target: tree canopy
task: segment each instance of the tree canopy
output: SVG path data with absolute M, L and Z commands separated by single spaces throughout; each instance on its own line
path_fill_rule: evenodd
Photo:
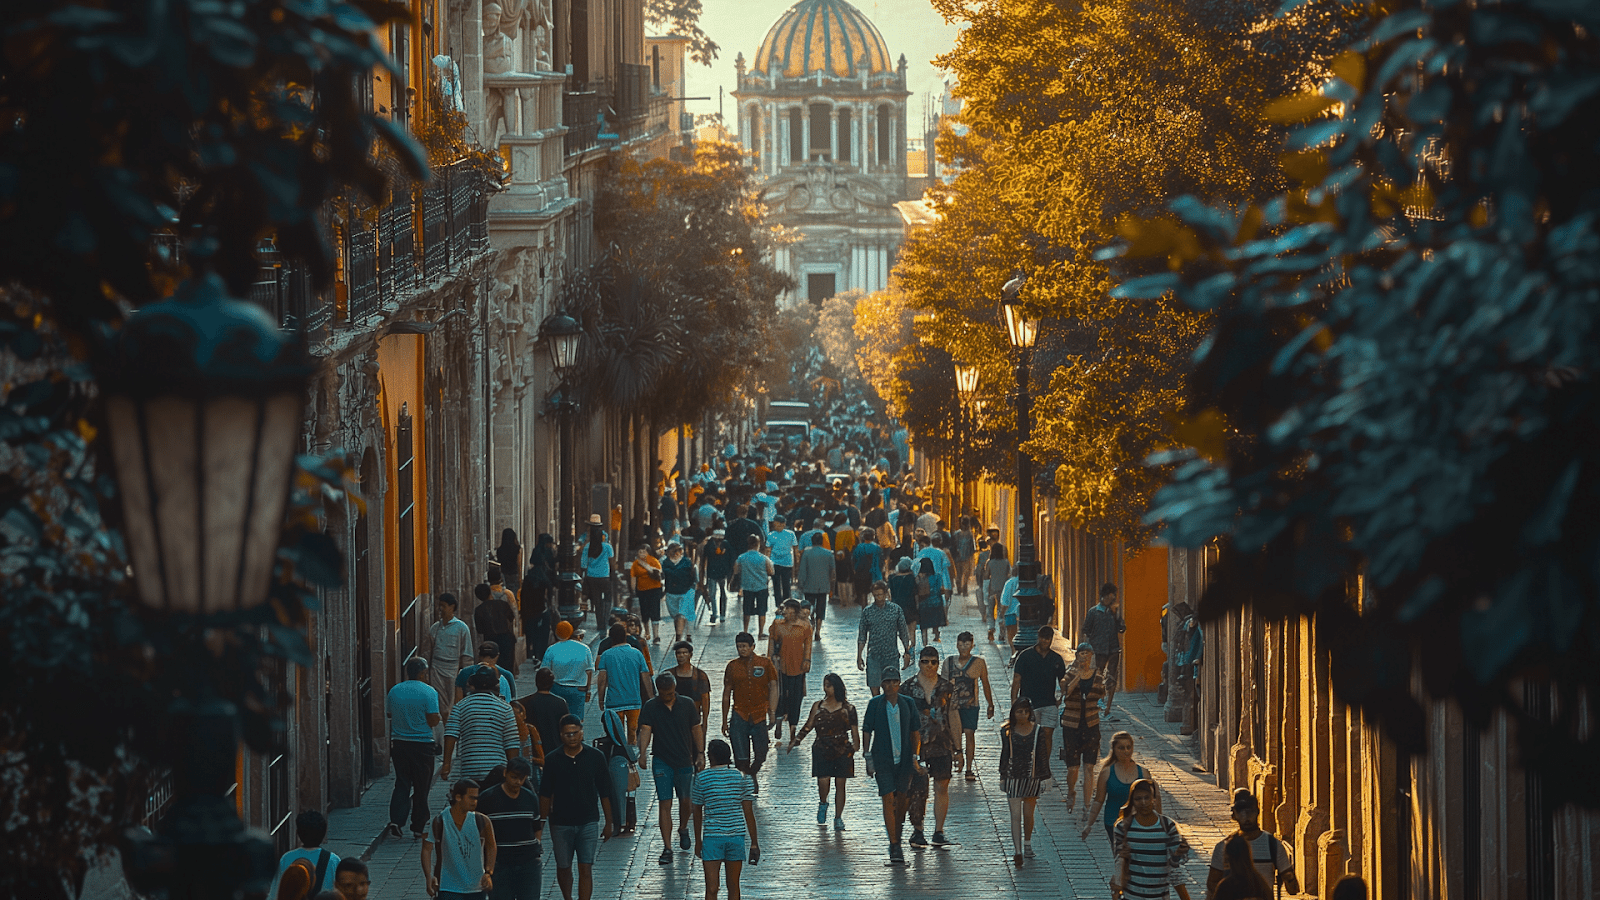
M 1600 695 L 1600 578 L 1594 564 L 1599 549 L 1600 449 L 1593 358 L 1600 336 L 1595 287 L 1600 249 L 1600 176 L 1592 164 L 1600 123 L 1600 7 L 1538 0 L 1481 4 L 1396 2 L 1314 87 L 1293 91 L 1268 109 L 1279 120 L 1300 123 L 1281 162 L 1288 189 L 1251 204 L 1223 205 L 1185 196 L 1171 204 L 1171 214 L 1129 227 L 1130 272 L 1141 272 L 1150 258 L 1171 260 L 1178 271 L 1132 279 L 1115 292 L 1126 299 L 1173 293 L 1212 321 L 1194 379 L 1187 449 L 1161 458 L 1178 469 L 1151 513 L 1176 545 L 1227 538 L 1201 613 L 1246 603 L 1271 615 L 1316 612 L 1333 651 L 1333 683 L 1341 696 L 1374 712 L 1406 750 L 1421 749 L 1424 717 L 1411 688 L 1414 668 L 1431 696 L 1452 699 L 1481 727 L 1495 709 L 1512 715 L 1524 766 L 1562 783 L 1558 802 L 1600 803 L 1595 780 L 1568 777 L 1595 757 L 1600 734 L 1580 726 L 1581 709 Z M 1348 585 L 1356 578 L 1362 587 L 1353 606 Z

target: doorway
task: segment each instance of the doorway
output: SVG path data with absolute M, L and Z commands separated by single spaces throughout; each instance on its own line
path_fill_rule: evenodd
M 809 301 L 814 305 L 820 306 L 824 301 L 836 294 L 836 276 L 832 273 L 812 273 L 807 275 L 807 293 Z

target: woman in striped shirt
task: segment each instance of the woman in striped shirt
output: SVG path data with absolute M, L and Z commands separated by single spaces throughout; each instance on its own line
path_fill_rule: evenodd
M 1139 779 L 1130 788 L 1129 800 L 1122 808 L 1120 817 L 1113 830 L 1113 850 L 1117 865 L 1117 874 L 1109 884 L 1114 896 L 1137 900 L 1165 900 L 1169 895 L 1169 887 L 1176 887 L 1180 900 L 1190 900 L 1181 864 L 1189 851 L 1188 843 L 1180 836 L 1175 821 L 1156 811 L 1157 787 L 1150 779 Z

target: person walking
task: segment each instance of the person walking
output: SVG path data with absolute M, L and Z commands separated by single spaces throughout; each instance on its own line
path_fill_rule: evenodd
M 776 672 L 769 658 L 754 655 L 755 638 L 746 631 L 736 635 L 737 657 L 728 663 L 725 671 L 722 701 L 722 734 L 730 738 L 737 767 L 751 777 L 754 792 L 759 794 L 759 782 L 755 779 L 768 754 L 769 735 L 768 726 L 778 707 L 779 683 Z
M 554 675 L 553 694 L 565 702 L 570 713 L 582 721 L 585 714 L 595 672 L 595 657 L 586 645 L 574 638 L 573 623 L 562 621 L 557 624 L 555 631 L 558 641 L 547 649 L 545 663 Z
M 895 570 L 887 580 L 891 599 L 900 609 L 909 628 L 916 628 L 920 606 L 920 596 L 928 586 L 924 583 L 919 583 L 914 562 L 909 558 L 901 558 L 895 564 Z
M 464 778 L 455 781 L 450 790 L 450 807 L 434 818 L 421 846 L 421 860 L 428 895 L 443 900 L 482 900 L 492 887 L 497 851 L 493 829 L 488 818 L 476 812 L 480 789 L 475 780 Z
M 674 541 L 667 545 L 667 559 L 662 566 L 662 581 L 668 616 L 672 619 L 674 630 L 674 643 L 690 637 L 688 625 L 695 617 L 695 600 L 698 575 L 695 565 L 685 552 L 682 543 Z
M 728 543 L 725 529 L 715 528 L 701 547 L 701 589 L 706 599 L 709 611 L 709 626 L 716 626 L 727 617 L 727 597 L 729 590 L 729 582 L 733 575 L 735 556 Z
M 872 588 L 873 604 L 862 610 L 858 630 L 858 644 L 857 667 L 866 673 L 870 692 L 875 698 L 881 690 L 881 673 L 890 668 L 898 669 L 903 665 L 909 666 L 912 652 L 911 631 L 899 604 L 888 604 L 890 589 L 885 581 L 877 581 Z
M 1174 821 L 1156 811 L 1157 789 L 1153 781 L 1142 779 L 1131 784 L 1128 802 L 1121 809 L 1112 834 L 1114 873 L 1110 885 L 1113 894 L 1131 900 L 1165 900 L 1169 895 L 1169 888 L 1176 887 L 1181 900 L 1190 900 L 1182 864 L 1189 851 L 1188 843 L 1182 838 Z
M 793 578 L 793 571 L 798 562 L 798 535 L 787 527 L 786 519 L 782 516 L 776 516 L 771 523 L 771 529 L 766 538 L 772 566 L 772 574 L 773 600 L 774 604 L 780 604 L 792 596 Z
M 872 528 L 862 528 L 860 539 L 852 553 L 851 561 L 853 577 L 853 601 L 863 606 L 869 604 L 873 584 L 883 579 L 883 550 L 877 542 Z
M 640 759 L 644 759 L 653 745 L 656 753 L 651 757 L 651 771 L 658 807 L 658 820 L 664 846 L 658 860 L 661 865 L 671 864 L 673 857 L 671 834 L 673 797 L 677 798 L 679 809 L 679 846 L 684 851 L 690 850 L 690 788 L 695 772 L 705 766 L 701 748 L 705 739 L 699 711 L 691 700 L 677 694 L 675 676 L 664 672 L 656 678 L 657 695 L 645 704 L 640 716 L 638 736 Z
M 972 578 L 974 557 L 976 553 L 976 544 L 972 529 L 972 520 L 964 515 L 960 520 L 957 530 L 951 534 L 950 552 L 954 565 L 955 589 L 961 595 L 966 596 Z M 980 597 L 979 607 L 984 606 Z
M 999 769 L 1001 784 L 1009 804 L 1014 866 L 1024 866 L 1024 859 L 1034 857 L 1031 843 L 1037 799 L 1042 792 L 1044 779 L 1048 776 L 1048 751 L 1031 704 L 1025 696 L 1013 700 L 1007 721 L 1002 727 Z
M 437 620 L 430 626 L 426 652 L 418 654 L 428 659 L 430 679 L 439 696 L 441 720 L 447 723 L 456 697 L 456 678 L 462 668 L 472 664 L 470 628 L 456 616 L 458 602 L 453 594 L 443 593 L 438 596 L 435 605 Z
M 585 598 L 594 614 L 597 629 L 601 628 L 612 605 L 612 593 L 611 586 L 614 573 L 615 553 L 600 517 L 597 513 L 590 516 L 589 531 L 580 556 L 580 563 L 584 571 L 583 587 Z
M 1010 577 L 1011 566 L 1007 558 L 1005 546 L 996 540 L 992 540 L 987 551 L 988 556 L 985 561 L 983 584 L 985 595 L 985 608 L 988 612 L 986 619 L 988 626 L 988 639 L 992 642 L 995 638 L 997 623 L 1002 629 L 1002 636 L 1006 635 L 1001 602 L 1002 593 Z M 1015 623 L 1009 623 L 1014 627 Z
M 756 618 L 761 639 L 766 639 L 766 617 L 774 569 L 773 561 L 761 552 L 761 537 L 752 535 L 748 540 L 746 551 L 734 561 L 734 577 L 738 580 L 741 590 L 744 632 L 749 633 L 751 617 Z
M 637 548 L 635 557 L 630 566 L 630 576 L 639 614 L 645 629 L 649 631 L 652 643 L 660 644 L 659 623 L 661 616 L 661 603 L 664 591 L 662 577 L 663 573 L 660 561 L 652 554 L 649 544 L 642 544 Z
M 1103 825 L 1110 841 L 1117 813 L 1127 802 L 1131 786 L 1135 781 L 1151 778 L 1149 772 L 1134 760 L 1134 738 L 1129 732 L 1119 731 L 1111 738 L 1111 753 L 1101 762 L 1097 782 L 1094 806 L 1091 810 L 1086 805 L 1086 815 L 1081 837 L 1086 840 L 1095 818 L 1104 809 Z M 1159 790 L 1156 795 L 1156 811 L 1161 812 L 1161 800 Z
M 813 629 L 801 619 L 801 604 L 791 597 L 782 604 L 783 618 L 774 623 L 769 633 L 768 656 L 776 665 L 779 678 L 779 700 L 775 718 L 773 739 L 781 741 L 786 719 L 791 735 L 799 723 L 801 705 L 806 692 L 806 678 L 811 668 Z
M 1011 688 L 1011 698 L 1014 702 L 1018 697 L 1027 697 L 1035 715 L 1036 723 L 1041 730 L 1040 739 L 1044 746 L 1046 769 L 1043 779 L 1049 780 L 1048 762 L 1052 745 L 1052 731 L 1059 722 L 1060 714 L 1057 704 L 1057 691 L 1066 675 L 1065 661 L 1053 648 L 1054 628 L 1049 625 L 1039 626 L 1035 644 L 1018 652 L 1013 663 L 1013 678 Z
M 708 673 L 693 664 L 694 648 L 690 642 L 682 641 L 673 645 L 672 649 L 676 665 L 666 672 L 675 678 L 675 688 L 678 695 L 688 699 L 694 704 L 699 712 L 702 735 L 709 734 L 709 715 L 711 704 L 711 686 Z M 704 738 L 699 749 L 704 750 Z
M 812 751 L 812 775 L 818 782 L 819 799 L 816 824 L 826 825 L 830 787 L 834 787 L 835 795 L 834 827 L 836 831 L 846 830 L 842 815 L 846 800 L 846 781 L 854 776 L 854 753 L 862 745 L 856 708 L 847 702 L 845 685 L 841 676 L 830 672 L 823 679 L 824 697 L 813 704 L 803 727 L 793 735 L 785 752 L 792 752 L 814 728 L 818 737 Z
M 539 669 L 535 674 L 535 692 L 522 698 L 520 702 L 524 708 L 526 720 L 539 736 L 541 757 L 546 759 L 559 749 L 559 720 L 570 712 L 566 701 L 554 694 L 555 676 L 552 670 L 546 666 Z M 542 764 L 535 767 L 535 774 L 542 777 Z M 536 791 L 539 785 L 536 781 L 532 789 Z
M 514 529 L 505 527 L 502 531 L 501 541 L 493 553 L 493 559 L 501 571 L 505 586 L 513 594 L 520 594 L 522 566 L 522 546 Z
M 1300 886 L 1295 873 L 1293 854 L 1285 844 L 1274 835 L 1261 829 L 1259 823 L 1260 811 L 1259 802 L 1248 789 L 1235 789 L 1232 794 L 1230 812 L 1239 829 L 1233 835 L 1217 844 L 1212 854 L 1207 882 L 1208 897 L 1223 896 L 1217 890 L 1224 879 L 1237 869 L 1228 851 L 1230 843 L 1235 837 L 1241 839 L 1248 849 L 1247 858 L 1252 862 L 1254 870 L 1266 885 L 1279 884 L 1291 895 L 1300 893 Z M 1246 894 L 1232 894 L 1237 897 L 1250 896 Z M 1247 879 L 1233 879 L 1237 883 Z
M 455 683 L 455 701 L 459 702 L 467 695 L 469 679 L 480 671 L 491 672 L 494 676 L 498 694 L 508 703 L 515 697 L 515 683 L 513 677 L 509 671 L 499 666 L 499 661 L 501 657 L 500 646 L 497 642 L 486 639 L 478 644 L 478 661 L 472 665 L 465 667 L 458 673 Z
M 952 777 L 957 735 L 961 733 L 961 722 L 954 700 L 954 684 L 940 675 L 940 654 L 936 648 L 926 645 L 920 653 L 917 672 L 909 683 L 903 685 L 902 693 L 913 701 L 918 712 L 919 756 L 925 773 L 914 777 L 909 798 L 909 810 L 913 828 L 911 847 L 920 849 L 928 846 L 923 827 L 931 780 L 934 805 L 934 833 L 931 845 L 939 849 L 949 844 L 943 830 L 949 806 L 949 784 Z
M 1102 744 L 1098 702 L 1105 690 L 1103 675 L 1094 666 L 1095 656 L 1092 646 L 1086 640 L 1077 647 L 1073 664 L 1066 679 L 1061 700 L 1061 758 L 1068 770 L 1062 793 L 1069 812 L 1075 808 L 1078 770 L 1083 769 L 1082 792 L 1085 808 L 1090 801 L 1092 777 L 1095 763 L 1100 757 Z
M 833 589 L 838 563 L 833 552 L 824 545 L 825 536 L 820 533 L 813 533 L 809 544 L 801 554 L 796 573 L 797 584 L 803 597 L 810 605 L 813 612 L 814 629 L 813 638 L 820 641 L 821 628 L 827 614 L 830 595 Z
M 490 869 L 494 881 L 487 900 L 539 900 L 542 883 L 542 821 L 540 817 L 541 800 L 528 783 L 535 769 L 528 759 L 517 757 L 507 764 L 501 784 L 487 790 L 480 790 L 476 811 L 490 820 L 494 840 L 495 857 Z
M 400 838 L 408 807 L 410 811 L 410 831 L 420 838 L 429 815 L 428 796 L 432 781 L 434 755 L 433 729 L 441 723 L 438 692 L 426 682 L 428 663 L 420 657 L 412 657 L 405 665 L 407 680 L 395 685 L 387 692 L 385 706 L 390 725 L 390 755 L 396 782 L 390 797 L 388 833 L 391 837 Z
M 529 565 L 522 578 L 519 594 L 519 609 L 521 616 L 528 660 L 537 668 L 542 665 L 545 652 L 550 643 L 557 614 L 553 601 L 553 592 L 557 582 L 558 564 L 554 553 L 555 541 L 549 533 L 540 533 L 529 559 Z
M 1116 716 L 1112 715 L 1112 704 L 1120 668 L 1121 650 L 1121 635 L 1126 629 L 1126 624 L 1119 612 L 1118 592 L 1115 584 L 1107 583 L 1100 588 L 1098 602 L 1086 612 L 1082 625 L 1081 634 L 1094 650 L 1097 665 L 1100 669 L 1104 680 L 1105 688 L 1103 720 L 1117 721 Z
M 932 631 L 932 642 L 940 643 L 940 630 L 945 623 L 945 611 L 950 591 L 932 558 L 924 557 L 917 561 L 918 625 L 922 643 L 927 646 L 929 632 Z
M 439 778 L 447 781 L 454 772 L 459 777 L 481 782 L 488 776 L 491 770 L 516 758 L 520 745 L 515 716 L 509 704 L 499 695 L 496 674 L 482 670 L 470 676 L 469 685 L 472 692 L 456 705 L 456 714 L 446 723 L 443 758 Z
M 565 900 L 573 900 L 573 861 L 578 863 L 578 900 L 590 900 L 593 892 L 592 870 L 599 844 L 615 833 L 615 815 L 610 798 L 611 784 L 602 752 L 583 744 L 583 722 L 570 713 L 558 723 L 561 750 L 546 759 L 546 772 L 540 787 L 541 816 L 548 822 L 557 870 L 557 882 Z M 604 826 L 599 823 L 603 812 Z
M 1252 863 L 1252 849 L 1249 841 L 1240 834 L 1236 833 L 1222 840 L 1217 852 L 1223 853 L 1226 875 L 1216 879 L 1216 869 L 1212 870 L 1211 877 L 1216 880 L 1208 889 L 1207 900 L 1264 900 L 1273 896 L 1272 884 L 1262 877 Z
M 311 897 L 334 888 L 335 872 L 341 858 L 321 846 L 327 836 L 328 822 L 324 814 L 316 810 L 305 810 L 295 817 L 295 831 L 301 847 L 285 852 L 280 858 L 277 875 L 268 896 L 279 897 L 286 882 L 299 883 L 301 874 L 306 887 L 299 897 Z
M 911 699 L 900 694 L 901 679 L 898 666 L 889 665 L 880 672 L 880 684 L 884 692 L 870 699 L 862 725 L 864 743 L 863 750 L 869 777 L 874 777 L 881 801 L 884 821 L 889 840 L 889 860 L 892 865 L 904 865 L 905 859 L 901 843 L 903 824 L 908 811 L 913 778 L 928 774 L 917 761 L 920 736 L 916 706 Z
M 747 854 L 746 837 L 749 843 L 748 856 L 752 865 L 758 864 L 760 853 L 757 825 L 753 812 L 754 780 L 732 766 L 733 754 L 728 744 L 721 740 L 712 740 L 707 751 L 709 767 L 695 775 L 690 789 L 690 801 L 694 810 L 695 853 L 702 861 L 705 879 L 707 900 L 717 900 L 721 871 L 725 866 L 729 900 L 741 900 L 740 877 Z
M 629 745 L 635 744 L 640 710 L 643 704 L 651 695 L 649 671 L 644 655 L 626 640 L 627 630 L 622 624 L 611 624 L 609 635 L 612 645 L 601 653 L 596 665 L 598 681 L 597 698 L 601 711 L 615 711 L 625 723 L 625 739 Z
M 852 606 L 855 602 L 853 587 L 855 577 L 854 566 L 854 551 L 858 543 L 857 533 L 846 511 L 840 511 L 834 516 L 833 523 L 834 538 L 832 551 L 836 561 L 835 566 L 834 589 L 842 606 Z
M 1016 638 L 1020 613 L 1020 601 L 1017 596 L 1020 586 L 1020 566 L 1013 566 L 1011 575 L 1005 582 L 1000 593 L 997 609 L 997 615 L 1002 623 L 1002 643 L 1007 647 L 1013 646 Z
M 954 697 L 964 740 L 965 781 L 978 780 L 975 767 L 976 733 L 979 715 L 977 689 L 980 684 L 987 703 L 987 718 L 992 720 L 996 711 L 986 660 L 973 654 L 975 639 L 971 631 L 964 631 L 957 636 L 957 654 L 945 659 L 941 674 L 954 685 Z
M 511 678 L 515 678 L 515 669 L 510 663 L 515 657 L 516 640 L 515 635 L 517 612 L 501 593 L 493 591 L 489 583 L 481 583 L 473 587 L 477 605 L 473 612 L 474 625 L 481 639 L 479 646 L 481 663 L 482 647 L 487 643 L 492 643 L 496 648 L 497 664 L 502 666 Z M 508 693 L 508 701 L 515 694 L 514 690 Z

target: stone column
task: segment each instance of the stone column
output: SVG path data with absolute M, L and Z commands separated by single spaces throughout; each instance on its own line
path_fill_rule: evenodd
M 803 104 L 801 108 L 801 138 L 802 162 L 809 162 L 811 150 L 811 118 L 809 104 Z
M 829 131 L 830 139 L 830 162 L 839 162 L 839 154 L 838 138 L 839 128 L 839 107 L 831 106 L 829 116 L 830 127 Z
M 483 120 L 485 113 L 483 54 L 482 1 L 478 0 L 456 0 L 452 5 L 461 10 L 459 24 L 451 33 L 460 34 L 460 43 L 451 51 L 460 69 L 462 98 L 467 121 L 474 124 L 480 134 L 488 131 Z

